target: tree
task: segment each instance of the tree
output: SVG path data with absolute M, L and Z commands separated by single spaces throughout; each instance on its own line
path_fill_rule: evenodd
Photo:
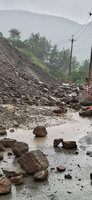
M 3 33 L 1 31 L 0 33 L 0 37 L 3 37 Z
M 21 32 L 14 28 L 10 30 L 9 29 L 10 37 L 11 39 L 15 40 L 15 41 L 20 39 L 20 36 Z
M 47 61 L 48 63 L 48 59 L 51 46 L 50 42 L 48 42 L 48 41 L 45 37 L 41 37 L 39 33 L 33 34 L 35 33 L 32 33 L 29 39 L 24 41 L 25 47 L 28 51 L 28 48 L 34 55 L 42 61 L 46 63 Z
M 58 66 L 58 57 L 59 51 L 58 53 L 57 45 L 54 45 L 51 49 L 51 50 L 49 58 L 49 63 L 48 64 L 52 73 L 52 74 L 56 74 L 55 73 Z

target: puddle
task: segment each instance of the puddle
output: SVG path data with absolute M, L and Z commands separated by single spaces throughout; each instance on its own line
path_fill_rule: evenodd
M 10 132 L 12 128 L 7 131 L 8 135 L 4 137 L 7 137 L 28 143 L 29 146 L 32 147 L 36 147 L 40 146 L 51 145 L 53 144 L 53 140 L 57 138 L 63 138 L 65 140 L 74 140 L 78 141 L 81 138 L 86 135 L 89 130 L 90 132 L 91 126 L 91 120 L 87 118 L 84 118 L 80 117 L 78 113 L 76 112 L 72 113 L 68 113 L 67 122 L 65 120 L 65 123 L 62 123 L 59 125 L 48 127 L 46 128 L 48 133 L 49 134 L 45 137 L 39 138 L 34 136 L 33 133 L 33 129 L 29 130 L 25 129 L 19 129 L 21 128 L 15 129 L 14 128 L 14 132 Z M 1 138 L 3 138 L 2 136 Z

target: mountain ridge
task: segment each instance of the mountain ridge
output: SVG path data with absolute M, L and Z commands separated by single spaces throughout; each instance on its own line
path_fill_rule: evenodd
M 79 24 L 76 22 L 69 20 L 65 18 L 51 15 L 41 14 L 24 11 L 14 10 L 11 11 L 9 10 L 5 11 L 0 11 L 0 31 L 3 32 L 3 33 L 5 37 L 9 37 L 9 31 L 11 28 L 15 28 L 21 31 L 21 39 L 24 40 L 30 37 L 30 36 L 33 32 L 34 34 L 39 32 L 41 36 L 45 36 L 47 39 L 47 40 L 51 41 L 52 45 L 57 44 L 58 48 L 61 49 L 65 48 L 66 49 L 70 48 L 70 43 L 68 39 L 71 39 L 71 35 L 77 32 L 78 32 L 78 30 L 82 29 L 83 25 Z M 92 41 L 91 37 L 91 25 L 87 24 L 85 25 L 85 29 L 84 36 L 82 33 L 81 36 L 74 44 L 73 56 L 77 56 L 77 60 L 81 61 L 86 59 L 89 58 L 90 54 L 90 45 Z M 85 40 L 85 33 L 86 35 L 88 34 L 88 37 Z M 86 29 L 90 30 L 89 35 L 87 32 L 87 31 Z

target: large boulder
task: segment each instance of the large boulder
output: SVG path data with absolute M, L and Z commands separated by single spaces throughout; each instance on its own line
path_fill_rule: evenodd
M 38 126 L 34 128 L 33 133 L 34 134 L 38 137 L 43 137 L 47 135 L 47 131 L 45 127 L 43 126 Z
M 14 145 L 16 141 L 15 139 L 5 138 L 1 140 L 0 139 L 0 144 L 1 142 L 4 146 L 4 147 L 8 148 L 12 148 Z
M 29 150 L 28 144 L 23 142 L 16 142 L 12 148 L 12 150 L 15 156 L 16 155 L 18 157 L 25 153 Z
M 28 173 L 33 174 L 31 173 L 35 173 L 39 171 L 45 170 L 47 167 L 48 169 L 49 163 L 45 155 L 39 150 L 34 150 L 36 151 L 31 151 L 24 154 L 19 158 L 19 163 L 22 169 L 23 169 Z
M 11 192 L 11 182 L 8 178 L 4 177 L 6 178 L 2 178 L 0 181 L 0 194 L 6 194 L 10 192 Z

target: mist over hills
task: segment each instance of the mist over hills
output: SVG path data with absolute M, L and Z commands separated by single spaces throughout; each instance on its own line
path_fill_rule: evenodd
M 5 37 L 9 37 L 9 32 L 8 32 L 11 28 L 15 28 L 21 31 L 21 39 L 24 40 L 30 37 L 31 33 L 37 33 L 39 32 L 41 36 L 45 36 L 49 41 L 50 39 L 52 44 L 56 44 L 59 46 L 57 47 L 61 49 L 66 48 L 64 49 L 70 48 L 70 43 L 68 39 L 71 39 L 71 35 L 74 34 L 75 34 L 75 40 L 78 36 L 78 40 L 74 43 L 74 47 L 73 56 L 77 56 L 77 60 L 81 61 L 87 59 L 89 59 L 90 55 L 90 51 L 92 40 L 92 32 L 91 34 L 92 28 L 92 24 L 91 22 L 87 24 L 83 27 L 83 25 L 79 24 L 76 22 L 66 19 L 62 17 L 53 16 L 40 14 L 25 11 L 13 10 L 9 10 L 5 11 L 0 11 L 0 32 L 3 32 L 3 34 Z

